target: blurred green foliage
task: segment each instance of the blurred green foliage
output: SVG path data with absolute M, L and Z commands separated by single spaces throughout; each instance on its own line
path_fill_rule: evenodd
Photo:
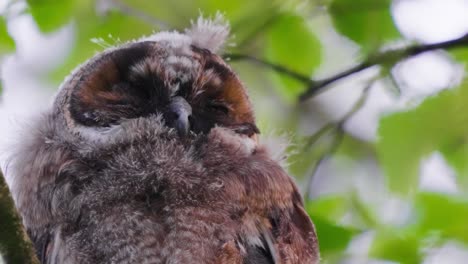
M 15 50 L 15 45 L 14 41 L 10 36 L 7 31 L 7 26 L 6 21 L 4 17 L 1 17 L 0 20 L 0 54 L 3 54 L 11 52 Z
M 266 57 L 271 61 L 280 62 L 288 68 L 307 76 L 311 75 L 316 68 L 320 65 L 321 59 L 321 45 L 319 41 L 312 31 L 305 18 L 293 13 L 285 13 L 275 19 L 277 20 L 268 28 L 266 35 L 266 42 L 265 49 Z M 275 85 L 276 89 L 282 98 L 290 102 L 295 103 L 299 94 L 305 90 L 304 85 L 291 77 L 274 74 L 272 77 L 278 85 Z
M 447 160 L 458 172 L 458 184 L 466 189 L 467 179 L 468 154 L 466 147 L 468 132 L 468 85 L 464 82 L 460 87 L 442 92 L 433 97 L 428 98 L 416 108 L 406 112 L 398 113 L 382 118 L 379 131 L 380 139 L 377 146 L 382 165 L 388 176 L 389 187 L 396 192 L 406 193 L 413 193 L 417 191 L 419 180 L 419 165 L 421 158 L 435 151 L 441 151 Z
M 29 12 L 33 17 L 41 31 L 46 32 L 50 32 L 71 21 L 73 15 L 75 10 L 79 7 L 78 3 L 80 2 L 79 0 L 71 1 L 40 0 L 39 0 L 28 0 Z
M 366 255 L 373 259 L 387 260 L 399 263 L 421 263 L 428 249 L 452 240 L 468 243 L 468 195 L 464 194 L 445 194 L 424 192 L 419 189 L 421 160 L 435 151 L 440 152 L 456 172 L 458 188 L 468 190 L 468 86 L 465 82 L 453 89 L 441 92 L 426 99 L 414 109 L 386 115 L 381 119 L 377 142 L 367 142 L 355 137 L 336 125 L 308 149 L 302 148 L 311 137 L 301 137 L 303 131 L 310 131 L 310 126 L 317 130 L 317 124 L 309 121 L 316 112 L 320 112 L 320 104 L 297 104 L 297 98 L 307 87 L 293 78 L 245 61 L 236 61 L 232 64 L 250 88 L 257 110 L 260 125 L 263 130 L 275 129 L 295 134 L 292 141 L 299 146 L 289 160 L 291 164 L 290 171 L 302 182 L 315 175 L 316 168 L 326 153 L 358 163 L 370 160 L 383 171 L 389 192 L 381 194 L 400 198 L 410 209 L 408 218 L 400 223 L 388 223 L 381 218 L 380 204 L 363 199 L 362 190 L 354 189 L 325 195 L 306 197 L 306 207 L 316 225 L 321 247 L 323 263 L 339 263 L 354 255 L 349 244 L 360 236 L 370 235 L 373 239 Z M 237 45 L 226 48 L 228 52 L 249 55 L 282 65 L 289 69 L 309 77 L 322 65 L 326 47 L 319 34 L 321 25 L 319 17 L 329 17 L 336 32 L 356 43 L 362 49 L 359 57 L 363 60 L 393 41 L 403 39 L 392 19 L 392 2 L 388 0 L 344 0 L 310 1 L 290 0 L 286 1 L 256 0 L 220 1 L 212 0 L 180 1 L 118 0 L 27 0 L 26 15 L 30 14 L 45 35 L 71 23 L 76 37 L 70 54 L 50 76 L 52 81 L 59 82 L 75 67 L 104 47 L 110 46 L 164 29 L 183 29 L 201 14 L 212 17 L 217 11 L 223 12 L 233 28 L 231 42 Z M 0 21 L 0 54 L 13 53 L 15 45 L 7 30 L 8 6 Z M 451 53 L 455 60 L 467 61 L 468 48 Z M 388 81 L 391 69 L 383 68 L 378 77 Z M 327 152 L 333 144 L 338 147 L 331 153 Z M 335 135 L 339 130 L 342 134 L 338 139 Z M 257 105 L 269 107 L 267 111 Z
M 374 51 L 387 41 L 397 39 L 400 35 L 393 22 L 391 14 L 391 0 L 332 0 L 329 10 L 335 26 L 338 31 L 359 44 L 365 53 Z

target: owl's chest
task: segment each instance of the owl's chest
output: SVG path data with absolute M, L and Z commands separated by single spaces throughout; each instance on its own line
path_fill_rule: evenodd
M 144 200 L 151 205 L 197 206 L 210 206 L 217 205 L 225 207 L 232 204 L 261 209 L 277 205 L 283 207 L 290 199 L 290 195 L 294 187 L 289 177 L 281 167 L 264 155 L 260 154 L 244 155 L 240 156 L 225 150 L 216 149 L 200 154 L 177 145 L 170 147 L 163 144 L 132 145 L 112 151 L 105 157 L 93 157 L 93 164 L 88 164 L 85 170 L 84 184 L 79 184 L 83 194 L 88 199 L 93 199 L 98 203 L 134 200 Z
M 271 213 L 290 205 L 293 185 L 283 170 L 273 162 L 261 156 L 241 157 L 236 159 L 232 157 L 211 153 L 215 158 L 201 159 L 180 151 L 153 151 L 129 148 L 131 152 L 117 153 L 105 162 L 88 165 L 82 172 L 83 176 L 76 189 L 79 193 L 77 200 L 86 213 L 80 215 L 79 224 L 83 229 L 77 234 L 71 234 L 78 241 L 89 241 L 89 236 L 101 238 L 95 245 L 86 243 L 79 246 L 84 248 L 97 247 L 117 237 L 130 248 L 143 243 L 155 248 L 154 258 L 178 260 L 182 263 L 209 263 L 206 259 L 211 259 L 213 263 L 224 263 L 216 260 L 225 251 L 239 250 L 238 241 L 257 241 L 263 228 L 267 229 L 271 227 Z M 111 259 L 116 252 L 114 248 L 110 247 L 103 250 L 97 258 Z

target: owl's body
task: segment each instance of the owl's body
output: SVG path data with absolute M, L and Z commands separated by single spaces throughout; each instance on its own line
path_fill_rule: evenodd
M 195 28 L 185 34 L 164 32 L 146 39 L 109 50 L 97 56 L 76 70 L 63 85 L 55 101 L 53 108 L 28 129 L 30 137 L 22 143 L 11 164 L 13 195 L 26 227 L 44 263 L 283 263 L 318 263 L 318 250 L 314 227 L 304 211 L 300 196 L 293 182 L 267 149 L 256 141 L 257 130 L 249 101 L 242 85 L 230 68 L 214 53 L 226 36 L 225 27 L 200 20 Z

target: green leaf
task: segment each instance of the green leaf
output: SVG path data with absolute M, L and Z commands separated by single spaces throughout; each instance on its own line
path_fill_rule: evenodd
M 462 63 L 468 63 L 468 48 L 464 47 L 460 47 L 449 51 L 450 54 L 458 61 Z
M 333 0 L 329 7 L 329 11 L 336 29 L 342 34 L 346 36 L 360 45 L 366 54 L 377 49 L 385 41 L 397 39 L 399 37 L 399 33 L 395 26 L 390 12 L 391 0 Z
M 420 247 L 420 241 L 418 237 L 413 234 L 409 233 L 399 232 L 395 230 L 384 230 L 377 233 L 374 238 L 374 241 L 371 247 L 369 254 L 371 257 L 393 261 L 403 264 L 417 264 L 422 263 L 422 255 L 419 249 Z
M 306 209 L 308 213 L 322 218 L 328 221 L 340 223 L 346 215 L 347 223 L 352 223 L 353 226 L 363 229 L 376 228 L 380 226 L 380 224 L 372 208 L 361 200 L 356 192 L 346 192 L 335 195 L 322 196 L 316 199 L 308 200 L 306 202 Z
M 428 235 L 436 233 L 443 239 L 455 239 L 468 244 L 468 225 L 465 223 L 468 218 L 468 199 L 460 197 L 434 193 L 419 193 L 415 201 L 416 207 L 416 224 L 418 231 L 421 235 Z
M 355 229 L 345 227 L 326 220 L 311 213 L 311 217 L 315 225 L 318 238 L 320 245 L 320 249 L 322 258 L 326 259 L 326 255 L 344 250 L 348 245 L 351 240 L 359 231 Z
M 352 159 L 358 160 L 363 158 L 367 158 L 375 155 L 375 146 L 371 143 L 367 141 L 360 139 L 349 134 L 345 134 L 339 147 L 336 153 L 339 155 L 344 155 Z
M 80 63 L 93 56 L 97 51 L 101 51 L 103 48 L 92 42 L 91 39 L 101 39 L 109 46 L 118 45 L 124 42 L 141 37 L 152 33 L 152 25 L 146 23 L 133 17 L 127 16 L 116 12 L 112 12 L 105 16 L 99 16 L 94 13 L 93 6 L 91 5 L 83 9 L 77 16 L 76 22 L 77 36 L 77 40 L 68 60 L 59 68 L 53 74 L 54 79 L 62 81 L 65 76 Z
M 441 150 L 447 157 L 450 149 L 457 148 L 466 142 L 468 134 L 468 88 L 467 83 L 463 83 L 461 87 L 451 90 L 446 90 L 433 97 L 427 99 L 415 109 L 405 112 L 396 113 L 381 119 L 379 130 L 379 140 L 377 144 L 377 151 L 391 190 L 401 194 L 411 194 L 418 188 L 420 159 L 436 150 Z M 454 162 L 464 162 L 465 158 L 449 159 Z
M 217 12 L 222 12 L 226 18 L 230 21 L 236 21 L 240 19 L 249 13 L 253 13 L 259 10 L 263 7 L 268 8 L 275 3 L 264 0 L 254 1 L 244 0 L 230 1 L 208 0 L 198 1 L 197 6 L 199 7 L 203 7 L 203 12 L 209 15 L 213 15 Z M 184 4 L 184 1 L 180 2 Z
M 283 65 L 290 69 L 307 76 L 311 75 L 316 67 L 320 66 L 321 56 L 321 45 L 319 41 L 312 31 L 304 18 L 293 14 L 282 14 L 275 22 L 267 33 L 266 40 L 267 40 L 265 49 L 267 60 Z M 305 84 L 284 75 L 275 74 L 274 77 L 278 84 L 275 88 L 286 101 L 293 102 L 297 100 L 297 96 L 306 89 Z
M 8 53 L 11 52 L 15 50 L 15 43 L 11 36 L 9 34 L 7 30 L 7 25 L 6 21 L 4 17 L 0 17 L 0 54 Z
M 344 216 L 347 211 L 349 206 L 349 202 L 347 198 L 343 195 L 339 196 L 323 196 L 317 199 L 311 200 L 306 201 L 306 211 L 310 214 L 321 217 L 325 220 L 332 221 L 339 221 Z
M 465 220 L 468 219 L 468 199 L 464 197 L 455 196 L 436 193 L 423 192 L 417 194 L 414 201 L 414 210 L 411 218 L 411 222 L 406 226 L 395 229 L 381 229 L 377 233 L 370 251 L 370 256 L 402 263 L 421 263 L 422 254 L 424 249 L 430 248 L 445 241 L 455 239 L 468 244 L 468 227 Z
M 460 138 L 460 142 L 456 142 L 456 139 L 453 144 L 448 144 L 445 146 L 441 147 L 440 151 L 444 156 L 449 165 L 455 170 L 457 174 L 457 178 L 458 186 L 462 189 L 466 191 L 468 190 L 468 145 L 465 138 Z
M 73 0 L 26 0 L 29 6 L 30 12 L 37 24 L 40 30 L 44 32 L 50 32 L 64 25 L 70 21 L 74 13 L 77 6 L 77 1 Z M 89 2 L 87 1 L 78 0 L 84 2 Z
M 0 55 L 3 54 L 13 52 L 15 49 L 15 43 L 13 39 L 9 34 L 7 28 L 7 24 L 6 19 L 2 16 L 0 16 Z M 3 80 L 0 79 L 0 95 L 2 94 L 3 90 Z

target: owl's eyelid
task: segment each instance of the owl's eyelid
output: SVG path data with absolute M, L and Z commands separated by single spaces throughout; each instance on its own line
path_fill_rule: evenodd
M 226 114 L 233 109 L 231 109 L 226 103 L 219 101 L 212 101 L 207 104 L 208 107 L 222 112 Z

